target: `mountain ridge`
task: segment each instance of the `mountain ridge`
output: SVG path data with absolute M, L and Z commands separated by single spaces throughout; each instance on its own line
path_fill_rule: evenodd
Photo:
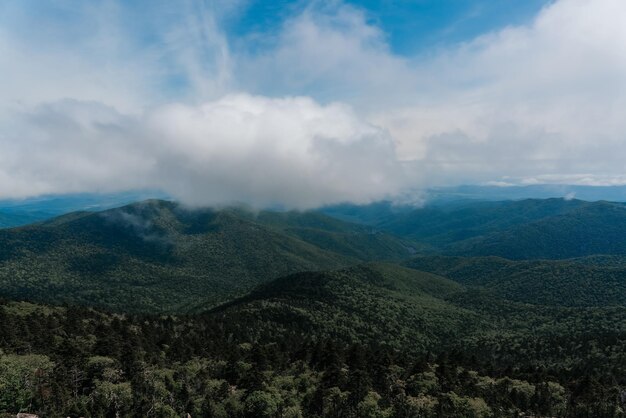
M 247 291 L 263 281 L 298 271 L 335 268 L 357 263 L 373 256 L 380 258 L 399 258 L 410 253 L 403 241 L 384 234 L 373 234 L 368 227 L 349 225 L 322 215 L 314 215 L 330 231 L 319 229 L 314 240 L 289 231 L 298 217 L 308 218 L 313 215 L 278 215 L 279 221 L 256 220 L 259 216 L 236 209 L 190 209 L 171 201 L 150 200 L 100 212 L 75 212 L 37 224 L 0 231 L 0 294 L 13 298 L 32 297 L 41 301 L 49 301 L 53 294 L 62 301 L 84 303 L 107 308 L 123 306 L 127 309 L 176 310 L 205 303 L 209 306 Z M 320 238 L 333 243 L 333 249 L 320 248 Z M 290 221 L 280 221 L 283 217 L 292 217 Z

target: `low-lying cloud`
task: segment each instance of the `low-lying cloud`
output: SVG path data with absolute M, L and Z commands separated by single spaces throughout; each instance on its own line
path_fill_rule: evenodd
M 362 121 L 348 106 L 340 104 L 321 105 L 306 97 L 270 98 L 238 94 L 196 105 L 174 104 L 162 106 L 138 115 L 123 114 L 101 104 L 68 100 L 39 106 L 30 112 L 11 115 L 12 130 L 3 132 L 4 141 L 0 141 L 0 195 L 8 196 L 93 190 L 107 191 L 140 188 L 160 189 L 188 204 L 201 205 L 244 203 L 262 207 L 279 205 L 292 208 L 306 208 L 345 201 L 366 202 L 391 196 L 407 185 L 403 170 L 397 159 L 393 142 L 384 130 Z

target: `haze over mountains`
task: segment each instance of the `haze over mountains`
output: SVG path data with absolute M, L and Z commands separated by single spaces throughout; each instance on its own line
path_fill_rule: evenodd
M 368 223 L 377 221 L 375 211 L 397 212 L 410 210 L 414 206 L 433 205 L 463 201 L 463 200 L 484 201 L 560 198 L 594 201 L 604 200 L 615 202 L 626 202 L 626 186 L 587 186 L 560 184 L 541 184 L 525 186 L 465 186 L 432 188 L 421 192 L 414 192 L 413 204 L 405 204 L 406 196 L 399 200 L 400 203 L 382 202 L 369 205 L 336 205 L 324 208 L 323 212 L 336 215 L 351 221 Z M 23 225 L 78 210 L 102 210 L 148 199 L 170 199 L 165 193 L 157 191 L 131 191 L 116 193 L 89 193 L 58 195 L 51 195 L 20 199 L 10 199 L 0 200 L 0 227 L 7 227 Z M 358 217 L 351 219 L 346 210 L 353 206 L 358 213 Z M 375 219 L 368 219 L 368 213 Z

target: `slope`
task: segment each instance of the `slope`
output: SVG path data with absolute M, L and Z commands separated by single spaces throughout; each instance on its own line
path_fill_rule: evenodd
M 363 244 L 359 244 L 351 251 L 348 242 L 343 250 L 334 252 L 307 242 L 288 232 L 285 223 L 274 227 L 268 222 L 255 221 L 253 214 L 239 210 L 188 209 L 172 202 L 152 200 L 98 213 L 76 212 L 36 225 L 0 231 L 0 295 L 12 298 L 25 298 L 54 303 L 77 303 L 129 311 L 187 311 L 199 306 L 210 306 L 240 294 L 269 279 L 299 271 L 335 268 L 356 263 Z M 356 228 L 349 233 L 355 243 L 371 243 L 366 247 L 369 255 L 391 256 L 392 249 L 371 239 L 370 232 Z M 350 226 L 331 219 L 342 230 L 351 230 Z M 407 250 L 401 243 L 393 248 L 408 255 Z
M 277 279 L 259 287 L 248 295 L 219 307 L 212 311 L 218 322 L 246 325 L 236 332 L 239 336 L 248 333 L 250 339 L 276 338 L 283 332 L 300 334 L 303 338 L 308 335 L 337 339 L 349 342 L 360 341 L 370 343 L 375 341 L 379 344 L 416 351 L 424 351 L 436 345 L 446 344 L 481 327 L 490 327 L 480 316 L 446 302 L 445 298 L 464 291 L 463 287 L 450 280 L 430 274 L 388 264 L 367 264 L 335 271 L 297 273 L 289 276 Z
M 585 203 L 570 211 L 488 234 L 484 236 L 452 244 L 447 248 L 446 252 L 453 255 L 476 256 L 492 255 L 512 259 L 564 259 L 599 254 L 626 254 L 626 205 L 619 203 L 614 203 L 602 202 Z
M 599 257 L 570 260 L 548 260 L 514 261 L 496 257 L 475 257 L 471 258 L 457 257 L 434 256 L 432 257 L 416 257 L 405 263 L 409 267 L 447 277 L 465 285 L 479 286 L 490 291 L 494 296 L 512 301 L 542 305 L 555 306 L 584 307 L 626 306 L 626 257 Z
M 0 209 L 0 228 L 9 228 L 24 225 L 35 222 L 39 221 L 46 218 L 47 214 L 36 212 L 28 212 L 16 210 L 4 209 Z
M 370 260 L 403 260 L 415 252 L 418 245 L 410 240 L 402 239 L 373 227 L 341 221 L 315 211 L 301 212 L 274 212 L 264 211 L 259 214 L 255 220 L 265 225 L 271 226 L 311 244 L 339 254 L 365 261 Z
M 427 206 L 395 217 L 376 226 L 393 234 L 429 244 L 437 248 L 443 248 L 448 245 L 471 238 L 484 236 L 488 234 L 549 217 L 562 214 L 587 205 L 587 202 L 575 200 L 553 199 L 541 200 L 530 199 L 521 201 L 483 202 L 456 202 L 445 205 Z

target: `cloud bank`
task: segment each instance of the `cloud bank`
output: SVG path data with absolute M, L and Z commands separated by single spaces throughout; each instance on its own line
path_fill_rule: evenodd
M 14 129 L 0 143 L 0 195 L 23 196 L 33 194 L 134 189 L 161 189 L 191 205 L 208 205 L 245 203 L 263 207 L 279 205 L 292 208 L 306 208 L 344 201 L 367 202 L 398 193 L 406 183 L 403 170 L 396 157 L 393 141 L 385 131 L 360 120 L 348 106 L 333 103 L 323 106 L 306 97 L 271 99 L 243 93 L 196 105 L 176 104 L 164 105 L 138 115 L 126 115 L 102 104 L 68 100 L 40 106 L 30 112 L 11 115 Z
M 528 25 L 507 27 L 466 42 L 412 56 L 397 56 L 388 45 L 386 35 L 363 10 L 337 2 L 312 3 L 294 11 L 274 29 L 237 38 L 223 23 L 236 18 L 245 2 L 185 1 L 180 8 L 157 0 L 149 10 L 118 1 L 84 2 L 51 2 L 54 13 L 31 13 L 43 3 L 27 1 L 0 5 L 0 73 L 8 83 L 0 83 L 0 197 L 22 197 L 36 194 L 157 188 L 193 205 L 240 203 L 305 208 L 344 201 L 365 202 L 402 194 L 417 187 L 519 179 L 519 183 L 550 182 L 584 178 L 587 183 L 623 184 L 623 160 L 626 156 L 626 30 L 622 24 L 626 3 L 619 0 L 559 0 L 549 4 Z

